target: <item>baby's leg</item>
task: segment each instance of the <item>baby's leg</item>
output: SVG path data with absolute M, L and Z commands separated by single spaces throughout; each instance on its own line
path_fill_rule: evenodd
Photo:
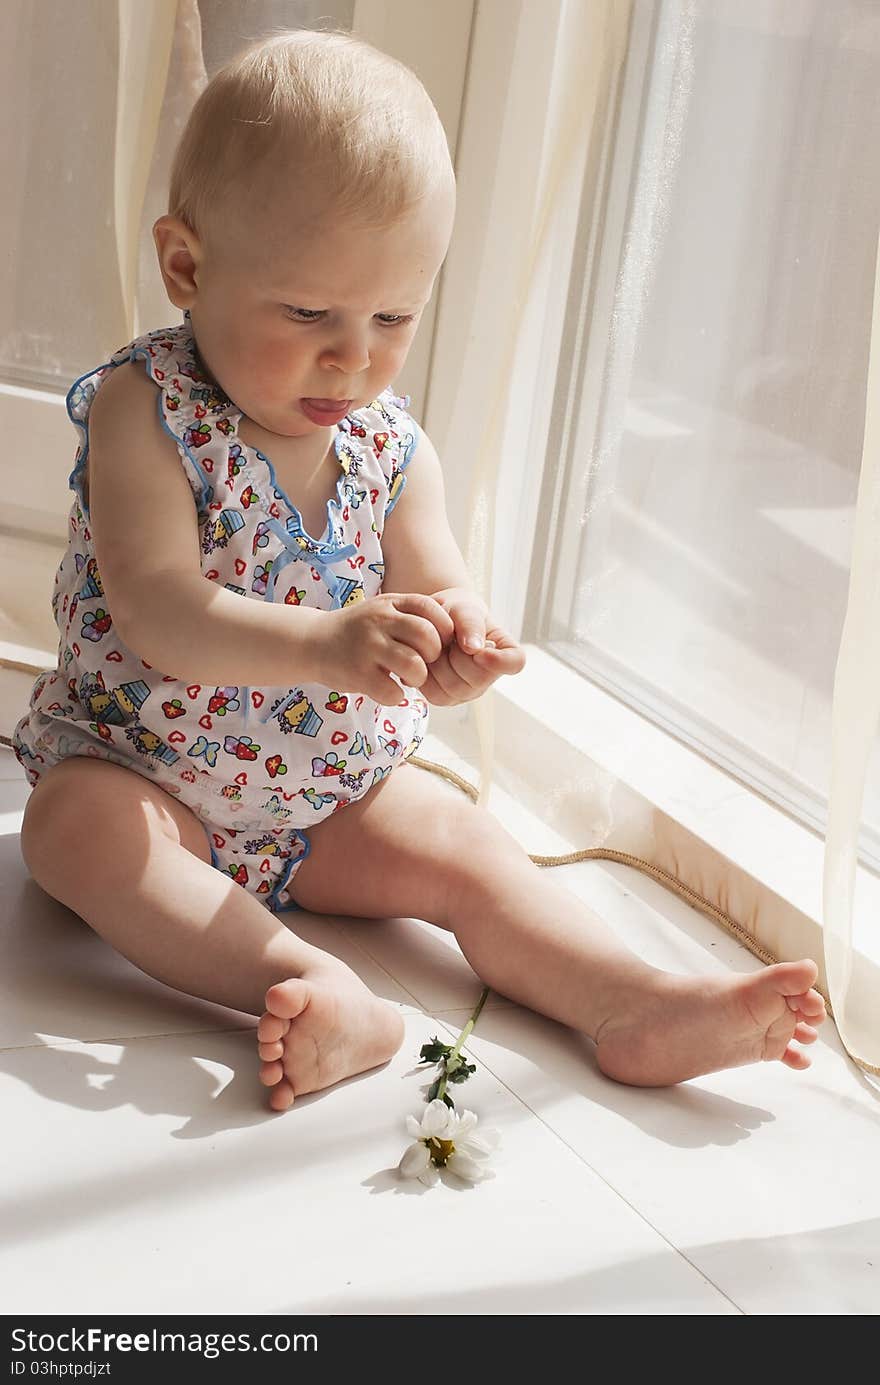
M 285 1004 L 294 992 L 301 1013 L 298 1091 L 305 1093 L 387 1061 L 403 1040 L 403 1023 L 397 1011 L 370 993 L 347 965 L 299 939 L 250 894 L 211 865 L 211 851 L 204 827 L 187 807 L 135 771 L 89 757 L 73 757 L 48 770 L 33 791 L 26 807 L 21 837 L 22 852 L 29 871 L 41 887 L 80 916 L 112 946 L 148 974 L 178 990 L 255 1015 L 261 1015 L 272 987 L 286 981 Z M 277 1110 L 289 1105 L 292 1095 L 276 1088 L 269 1101 Z
M 821 996 L 811 988 L 818 972 L 812 960 L 779 964 L 748 976 L 694 977 L 671 975 L 648 965 L 625 947 L 594 911 L 538 867 L 490 814 L 469 803 L 435 776 L 402 764 L 368 796 L 312 829 L 310 854 L 298 872 L 293 893 L 299 903 L 315 912 L 418 917 L 452 930 L 478 976 L 500 993 L 590 1035 L 597 1043 L 597 1062 L 610 1077 L 636 1085 L 669 1085 L 713 1070 L 776 1057 L 792 1068 L 807 1068 L 810 1059 L 791 1042 L 812 1043 L 825 1011 Z

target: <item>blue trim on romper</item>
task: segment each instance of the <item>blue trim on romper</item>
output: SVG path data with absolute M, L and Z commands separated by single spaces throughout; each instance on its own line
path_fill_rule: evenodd
M 421 436 L 421 430 L 417 422 L 411 419 L 414 430 L 413 438 L 405 454 L 399 461 L 398 470 L 402 483 L 395 497 L 386 507 L 384 514 L 385 519 L 394 509 L 406 487 L 407 479 L 404 473 L 409 464 L 416 449 Z
M 183 451 L 198 475 L 203 489 L 196 502 L 198 512 L 206 510 L 214 494 L 213 484 L 209 481 L 197 458 L 190 450 L 181 437 L 168 426 L 162 407 L 162 400 L 164 391 L 161 386 L 157 386 L 157 408 L 159 420 L 165 430 L 177 445 L 178 449 Z
M 305 845 L 305 852 L 295 861 L 290 861 L 284 874 L 279 881 L 275 889 L 270 896 L 270 907 L 272 912 L 283 913 L 294 911 L 303 912 L 302 908 L 292 898 L 286 906 L 279 906 L 278 897 L 286 886 L 294 867 L 299 867 L 307 858 L 311 850 L 311 844 L 305 829 L 295 829 L 302 838 Z
M 206 509 L 213 492 L 213 487 L 197 459 L 179 436 L 167 425 L 162 406 L 164 389 L 151 375 L 149 369 L 149 354 L 145 349 L 132 350 L 127 358 L 120 360 L 108 360 L 81 375 L 72 385 L 65 398 L 66 409 L 71 423 L 81 432 L 81 454 L 68 478 L 68 487 L 74 491 L 85 515 L 90 519 L 90 512 L 82 491 L 81 479 L 88 457 L 89 450 L 88 417 L 84 423 L 72 415 L 71 396 L 83 381 L 91 378 L 100 371 L 108 368 L 114 370 L 120 365 L 141 358 L 145 363 L 148 377 L 157 388 L 157 410 L 160 422 L 164 429 L 191 463 L 201 482 L 202 492 L 196 501 L 198 511 Z M 94 395 L 89 407 L 90 414 Z
M 295 829 L 302 838 L 305 845 L 305 851 L 297 860 L 289 862 L 286 870 L 269 896 L 266 907 L 273 913 L 302 912 L 302 908 L 292 898 L 286 906 L 279 906 L 278 897 L 286 886 L 294 867 L 302 864 L 307 858 L 311 850 L 311 844 L 305 829 Z M 218 870 L 225 875 L 225 869 L 220 863 L 218 855 L 211 841 L 210 846 L 212 867 Z
M 90 519 L 89 509 L 85 502 L 81 484 L 81 477 L 88 455 L 89 446 L 87 424 L 74 417 L 71 408 L 71 397 L 84 380 L 88 379 L 104 368 L 115 368 L 115 363 L 111 360 L 89 370 L 75 380 L 65 396 L 65 404 L 69 420 L 81 433 L 80 454 L 68 478 L 68 488 L 74 490 L 81 508 Z

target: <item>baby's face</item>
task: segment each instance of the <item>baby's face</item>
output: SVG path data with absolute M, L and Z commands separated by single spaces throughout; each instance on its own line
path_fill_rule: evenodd
M 397 379 L 447 250 L 454 212 L 452 193 L 436 193 L 402 221 L 382 229 L 364 229 L 328 216 L 308 227 L 279 212 L 257 217 L 242 230 L 231 229 L 217 245 L 206 243 L 194 273 L 196 286 L 189 308 L 200 355 L 218 383 L 243 414 L 271 433 L 290 438 L 308 438 L 370 401 Z M 325 412 L 317 408 L 321 401 L 338 401 Z

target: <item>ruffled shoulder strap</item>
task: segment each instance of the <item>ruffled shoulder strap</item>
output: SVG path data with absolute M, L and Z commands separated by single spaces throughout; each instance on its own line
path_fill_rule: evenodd
M 187 314 L 184 324 L 147 333 L 112 354 L 110 360 L 76 380 L 67 395 L 67 413 L 82 435 L 69 482 L 83 504 L 82 477 L 88 454 L 88 417 L 94 397 L 106 377 L 119 365 L 140 358 L 157 389 L 157 404 L 160 420 L 174 441 L 199 511 L 206 510 L 220 481 L 226 474 L 230 459 L 229 435 L 235 435 L 239 412 L 222 391 L 210 381 L 200 366 Z
M 408 411 L 410 398 L 396 396 L 391 388 L 387 388 L 368 405 L 349 416 L 342 426 L 375 458 L 385 483 L 386 497 L 384 508 L 385 518 L 393 510 L 406 483 L 405 471 L 416 449 L 420 433 L 419 427 Z

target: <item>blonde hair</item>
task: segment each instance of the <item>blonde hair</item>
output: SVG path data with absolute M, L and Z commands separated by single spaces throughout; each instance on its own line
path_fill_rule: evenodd
M 197 100 L 179 142 L 172 165 L 168 210 L 200 235 L 223 214 L 247 209 L 242 200 L 280 183 L 303 181 L 308 194 L 318 186 L 333 209 L 363 225 L 386 225 L 402 216 L 443 180 L 455 183 L 446 138 L 437 112 L 418 77 L 403 64 L 344 32 L 286 31 L 251 46 L 217 72 Z

